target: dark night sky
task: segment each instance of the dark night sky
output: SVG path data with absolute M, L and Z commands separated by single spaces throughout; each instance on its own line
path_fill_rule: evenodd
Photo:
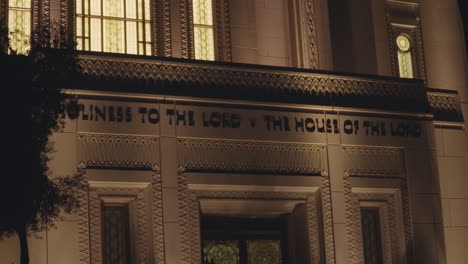
M 468 0 L 458 0 L 459 2 L 460 10 L 464 26 L 465 44 L 466 49 L 466 53 L 468 56 Z

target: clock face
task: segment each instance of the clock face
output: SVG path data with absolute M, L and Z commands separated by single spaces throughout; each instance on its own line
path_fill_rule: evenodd
M 403 35 L 399 35 L 396 40 L 397 45 L 400 50 L 404 51 L 408 51 L 410 48 L 410 43 L 409 39 L 405 36 Z

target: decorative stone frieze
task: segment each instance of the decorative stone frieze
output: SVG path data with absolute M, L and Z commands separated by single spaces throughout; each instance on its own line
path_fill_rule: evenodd
M 351 176 L 360 176 L 383 177 L 405 177 L 404 157 L 403 150 L 399 148 L 381 147 L 355 146 L 344 146 L 343 149 L 345 153 L 345 171 Z
M 437 90 L 437 91 L 431 89 L 428 93 L 428 103 L 431 108 L 434 115 L 434 119 L 438 121 L 442 121 L 463 122 L 463 118 L 460 105 L 459 97 L 457 93 L 453 93 L 448 91 Z
M 122 135 L 110 134 L 100 134 L 78 133 L 78 157 L 79 161 L 84 163 L 88 167 L 116 167 L 139 168 L 152 168 L 155 164 L 159 163 L 159 142 L 157 137 L 149 136 Z
M 451 112 L 458 111 L 457 95 L 453 94 L 444 94 L 428 93 L 428 102 L 432 109 L 442 111 Z
M 290 174 L 319 175 L 323 168 L 323 160 L 324 146 L 312 144 L 248 141 L 240 141 L 216 139 L 206 139 L 184 138 L 178 139 L 179 167 L 183 168 L 182 172 L 189 171 L 203 171 L 208 172 L 213 171 L 236 172 L 261 173 Z
M 423 85 L 395 80 L 356 78 L 341 76 L 332 76 L 325 74 L 313 73 L 302 71 L 291 71 L 268 69 L 260 69 L 240 68 L 235 66 L 194 62 L 176 62 L 166 61 L 162 64 L 160 60 L 141 58 L 137 60 L 130 58 L 125 60 L 104 56 L 97 56 L 81 55 L 78 60 L 83 74 L 102 77 L 106 79 L 119 78 L 138 78 L 144 80 L 168 80 L 187 83 L 187 85 L 204 84 L 210 84 L 222 87 L 251 88 L 260 88 L 264 87 L 298 91 L 310 94 L 333 94 L 379 96 L 400 96 L 417 97 L 424 94 Z

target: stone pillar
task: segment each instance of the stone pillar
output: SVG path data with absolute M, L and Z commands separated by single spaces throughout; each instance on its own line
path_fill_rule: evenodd
M 468 101 L 467 58 L 464 44 L 463 29 L 457 0 L 440 1 L 436 0 L 420 0 L 424 48 L 427 73 L 427 84 L 429 88 L 433 88 L 458 91 L 465 120 L 465 129 L 435 128 L 436 150 L 443 217 L 443 227 L 444 231 L 447 263 L 461 263 L 468 258 L 468 252 L 466 248 L 468 241 L 468 178 L 465 174 L 468 170 L 468 142 L 466 130 L 468 117 Z
M 174 126 L 169 126 L 166 117 L 162 117 L 161 123 L 160 138 L 161 175 L 162 187 L 163 213 L 165 260 L 165 264 L 174 264 L 181 263 L 180 235 L 178 206 L 177 181 L 177 146 Z M 160 113 L 165 113 L 167 106 L 161 106 Z
M 346 215 L 345 194 L 345 188 L 343 176 L 345 171 L 344 160 L 344 154 L 340 142 L 331 142 L 328 138 L 327 154 L 328 152 L 328 163 L 330 183 L 332 208 L 334 244 L 335 248 L 335 264 L 342 264 L 349 263 L 350 259 L 350 253 L 348 249 L 348 242 L 349 244 L 347 233 Z

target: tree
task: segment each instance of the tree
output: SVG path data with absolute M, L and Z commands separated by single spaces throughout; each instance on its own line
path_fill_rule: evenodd
M 76 99 L 60 90 L 65 81 L 77 66 L 73 48 L 64 41 L 66 34 L 59 30 L 58 25 L 43 25 L 33 32 L 31 39 L 31 47 L 28 56 L 19 55 L 6 54 L 6 48 L 0 48 L 3 52 L 0 56 L 1 73 L 5 74 L 2 78 L 6 92 L 4 98 L 14 103 L 1 111 L 5 117 L 3 121 L 7 140 L 4 151 L 7 156 L 6 166 L 13 174 L 7 174 L 2 183 L 5 190 L 0 193 L 5 197 L 0 197 L 0 237 L 17 233 L 20 243 L 22 264 L 29 263 L 27 236 L 32 233 L 54 227 L 53 219 L 59 218 L 61 212 L 70 213 L 80 206 L 79 201 L 76 196 L 77 191 L 85 186 L 79 173 L 70 177 L 64 176 L 51 178 L 48 164 L 52 157 L 54 149 L 51 135 L 63 128 L 65 116 L 76 119 L 77 109 Z M 5 38 L 6 30 L 2 29 L 0 33 L 1 38 Z

